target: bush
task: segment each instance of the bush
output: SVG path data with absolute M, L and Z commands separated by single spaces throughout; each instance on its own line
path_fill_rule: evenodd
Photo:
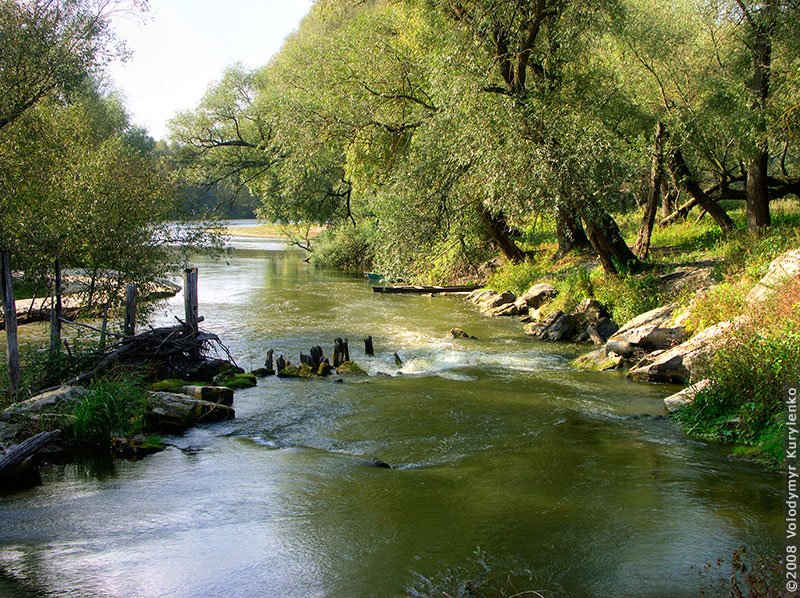
M 374 261 L 374 245 L 373 240 L 375 233 L 374 227 L 369 221 L 355 227 L 348 222 L 325 231 L 314 244 L 313 263 L 318 266 L 348 271 L 359 271 L 370 270 Z
M 737 329 L 728 343 L 713 354 L 703 368 L 702 375 L 710 380 L 710 386 L 696 395 L 694 402 L 684 407 L 675 416 L 690 434 L 710 440 L 734 443 L 756 448 L 756 451 L 738 451 L 774 466 L 780 465 L 783 458 L 784 402 L 787 389 L 800 381 L 800 280 L 796 279 L 781 291 L 773 301 L 759 307 L 758 313 L 750 314 L 751 321 Z
M 608 309 L 614 321 L 621 325 L 639 314 L 646 312 L 662 305 L 663 299 L 659 291 L 656 278 L 653 274 L 613 276 L 607 275 L 598 269 L 592 275 L 591 283 L 595 298 Z
M 133 379 L 110 379 L 106 378 L 95 381 L 89 388 L 89 392 L 74 410 L 73 437 L 80 442 L 92 445 L 107 445 L 113 436 L 121 435 L 126 437 L 141 433 L 146 409 L 146 389 L 141 381 Z
M 746 306 L 745 297 L 752 285 L 748 280 L 739 279 L 718 284 L 711 287 L 704 293 L 698 296 L 691 304 L 691 311 L 685 325 L 688 331 L 693 334 L 717 323 L 734 319 L 745 311 Z

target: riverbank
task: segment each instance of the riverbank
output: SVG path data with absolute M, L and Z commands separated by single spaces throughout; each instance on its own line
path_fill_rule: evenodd
M 610 279 L 590 263 L 560 264 L 519 296 L 501 285 L 496 291 L 475 293 L 469 297 L 489 316 L 517 316 L 526 323 L 525 334 L 547 341 L 595 344 L 600 347 L 576 359 L 574 366 L 592 371 L 625 370 L 630 379 L 643 382 L 688 385 L 687 389 L 665 400 L 666 408 L 691 436 L 733 445 L 733 453 L 778 468 L 783 460 L 783 393 L 800 379 L 800 253 L 797 229 L 785 225 L 760 238 L 741 235 L 706 250 L 669 252 L 669 263 L 657 258 L 650 272 Z M 529 264 L 523 267 L 510 267 L 496 273 L 490 283 L 519 281 L 540 268 Z M 697 234 L 696 227 L 685 226 L 684 235 Z M 793 209 L 788 220 L 793 222 L 797 213 Z

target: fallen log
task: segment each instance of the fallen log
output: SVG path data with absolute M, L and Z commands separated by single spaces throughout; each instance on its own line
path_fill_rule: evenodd
M 29 459 L 39 453 L 51 442 L 61 435 L 60 429 L 48 432 L 42 432 L 27 439 L 18 445 L 11 448 L 0 460 L 0 483 L 5 484 L 16 476 L 18 472 L 18 468 Z

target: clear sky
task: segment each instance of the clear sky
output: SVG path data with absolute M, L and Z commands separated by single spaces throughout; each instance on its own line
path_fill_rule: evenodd
M 250 68 L 263 65 L 279 50 L 284 40 L 297 26 L 312 4 L 313 0 L 150 0 L 150 13 L 141 21 L 116 19 L 114 28 L 133 53 L 128 62 L 111 64 L 108 72 L 115 85 L 123 94 L 134 122 L 147 128 L 155 139 L 165 138 L 167 122 L 178 112 L 195 106 L 210 83 L 219 79 L 224 68 L 239 61 Z

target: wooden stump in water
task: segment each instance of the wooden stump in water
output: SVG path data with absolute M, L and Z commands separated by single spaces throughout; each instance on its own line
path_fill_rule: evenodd
M 271 376 L 276 374 L 274 366 L 273 358 L 274 354 L 274 350 L 270 349 L 267 353 L 265 364 L 265 376 Z
M 373 336 L 369 336 L 364 339 L 365 349 L 365 355 L 370 356 L 374 356 Z
M 324 355 L 323 349 L 319 346 L 315 346 L 311 348 L 310 354 L 312 362 L 311 365 L 317 371 L 320 365 L 323 361 Z
M 344 361 L 343 339 L 337 337 L 334 342 L 333 356 L 333 360 L 332 364 L 335 369 Z
M 286 369 L 286 368 L 289 364 L 289 362 L 285 359 L 283 355 L 280 355 L 276 361 L 277 371 L 280 372 Z
M 344 339 L 343 344 L 344 357 L 344 361 L 349 362 L 350 360 L 349 348 L 348 339 Z

